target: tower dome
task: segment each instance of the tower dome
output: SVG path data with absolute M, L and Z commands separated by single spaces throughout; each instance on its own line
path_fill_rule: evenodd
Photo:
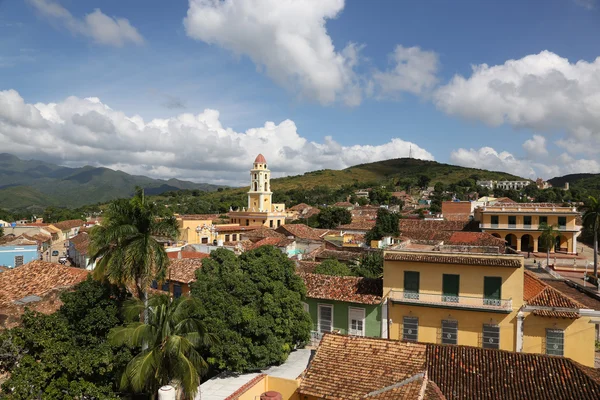
M 261 154 L 259 154 L 256 158 L 254 162 L 255 163 L 259 163 L 266 164 L 266 160 L 264 156 Z

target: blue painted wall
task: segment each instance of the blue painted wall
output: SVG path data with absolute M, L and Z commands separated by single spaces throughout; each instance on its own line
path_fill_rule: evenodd
M 34 260 L 39 260 L 39 255 L 37 245 L 15 246 L 0 246 L 0 266 L 5 266 L 10 268 L 14 268 L 15 264 L 15 256 L 23 256 L 23 264 L 27 263 Z

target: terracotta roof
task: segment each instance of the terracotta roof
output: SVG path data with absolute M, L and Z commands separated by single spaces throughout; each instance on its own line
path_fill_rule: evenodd
M 181 259 L 171 259 L 169 265 L 167 276 L 167 280 L 172 281 L 183 283 L 189 283 L 195 281 L 195 271 L 202 266 L 202 258 L 183 258 Z
M 90 239 L 88 233 L 86 232 L 80 232 L 80 233 L 69 240 L 74 246 L 78 253 L 83 255 L 87 254 L 87 251 L 90 243 Z
M 297 272 L 308 273 L 314 273 L 315 270 L 317 266 L 321 264 L 321 262 L 309 261 L 298 260 L 296 263 L 296 270 Z
M 576 309 L 584 309 L 588 307 L 565 295 L 553 287 L 547 284 L 538 278 L 531 272 L 525 270 L 524 279 L 524 300 L 527 304 L 532 306 L 553 307 Z M 550 317 L 573 318 L 579 318 L 579 312 L 557 311 L 536 310 L 532 312 L 535 315 Z
M 308 208 L 312 208 L 313 207 L 305 203 L 301 203 L 289 208 L 288 210 L 293 211 L 301 211 Z
M 224 399 L 225 400 L 237 400 L 244 394 L 249 390 L 254 387 L 257 383 L 266 378 L 267 378 L 267 374 L 261 373 L 253 378 L 249 381 L 236 390 L 236 391 Z
M 265 163 L 266 165 L 266 160 L 264 156 L 261 154 L 259 154 L 254 161 L 254 163 Z
M 36 245 L 37 247 L 37 241 L 30 239 L 27 238 L 22 235 L 17 237 L 7 235 L 0 238 L 0 246 L 31 246 Z
M 516 204 L 518 203 L 514 200 L 507 197 L 500 197 L 495 200 L 494 203 L 511 204 Z
M 217 232 L 243 232 L 250 231 L 258 229 L 262 226 L 254 226 L 226 225 L 216 225 L 215 228 Z
M 553 279 L 549 280 L 544 280 L 542 281 L 565 295 L 578 302 L 584 305 L 586 308 L 600 311 L 600 296 L 589 289 L 583 288 L 575 283 L 570 281 L 558 280 Z
M 180 259 L 178 258 L 187 259 L 203 259 L 209 257 L 210 255 L 206 253 L 194 251 L 181 251 L 177 252 L 167 252 L 168 258 L 171 259 Z
M 33 240 L 39 243 L 44 243 L 52 240 L 51 236 L 43 234 L 44 233 L 38 233 L 33 235 L 27 234 L 22 234 L 21 236 L 29 240 Z
M 77 219 L 75 220 L 67 220 L 52 224 L 55 228 L 59 229 L 62 231 L 71 229 L 77 227 L 83 226 L 85 223 L 85 221 Z
M 267 237 L 255 243 L 254 244 L 251 249 L 255 249 L 262 246 L 269 245 L 277 247 L 285 247 L 293 243 L 295 241 L 286 238 L 280 239 L 282 238 L 272 237 Z
M 588 400 L 600 398 L 600 381 L 596 372 L 573 361 L 568 358 L 535 354 L 521 353 L 466 346 L 459 346 L 427 344 L 427 370 L 430 379 L 435 382 L 448 399 L 469 399 L 488 400 L 507 399 L 524 400 L 559 399 Z
M 376 222 L 375 220 L 367 219 L 353 219 L 353 221 L 349 224 L 342 225 L 338 226 L 338 229 L 345 230 L 354 230 L 369 231 L 375 226 Z
M 353 261 L 361 259 L 361 253 L 350 251 L 342 251 L 326 249 L 322 249 L 314 254 L 314 258 L 323 260 L 326 259 L 335 259 L 341 261 Z
M 244 237 L 251 239 L 261 239 L 271 237 L 276 238 L 280 238 L 282 239 L 287 237 L 285 235 L 265 226 L 262 226 L 257 229 L 244 233 Z
M 342 301 L 349 302 L 367 304 L 379 304 L 381 301 L 383 287 L 381 279 L 374 279 L 355 277 L 344 277 L 310 273 L 299 273 L 305 283 L 307 290 L 307 297 L 311 298 Z
M 404 239 L 422 240 L 429 241 L 448 241 L 454 232 L 452 231 L 423 230 L 413 230 L 409 231 L 406 230 L 402 231 L 400 236 Z
M 35 222 L 37 223 L 30 222 L 32 223 L 20 224 L 16 225 L 19 227 L 45 227 L 49 225 L 48 223 L 43 223 Z
M 567 358 L 537 354 L 521 353 L 466 346 L 426 344 L 385 339 L 326 334 L 321 341 L 314 358 L 308 368 L 298 390 L 299 394 L 319 398 L 336 400 L 349 399 L 419 399 L 417 388 L 422 389 L 426 382 L 424 399 L 465 400 L 469 399 L 488 400 L 506 399 L 511 400 L 548 400 L 552 399 L 589 400 L 600 398 L 600 374 L 592 368 L 585 367 Z M 391 390 L 372 393 L 404 381 L 404 385 Z
M 467 265 L 484 266 L 505 267 L 518 268 L 522 266 L 521 258 L 513 257 L 486 257 L 474 256 L 454 255 L 440 254 L 424 253 L 420 254 L 416 253 L 398 252 L 386 252 L 384 257 L 386 261 L 396 261 L 415 262 L 432 263 L 455 264 Z
M 399 226 L 400 231 L 421 231 L 425 230 L 432 231 L 459 231 L 470 230 L 469 221 L 453 221 L 433 220 L 411 219 L 400 219 Z
M 66 288 L 71 287 L 84 280 L 88 275 L 88 271 L 82 269 L 64 266 L 59 264 L 36 260 L 5 272 L 0 273 L 0 306 L 23 298 L 30 295 L 41 296 L 57 288 Z
M 52 234 L 54 234 L 62 232 L 61 229 L 59 229 L 52 225 L 48 225 L 50 226 L 43 227 L 43 229 L 51 233 Z
M 317 232 L 308 226 L 304 224 L 287 224 L 277 228 L 276 231 L 283 234 L 287 236 L 292 236 L 301 239 L 314 240 L 321 241 L 322 239 Z
M 370 393 L 398 383 L 417 374 L 424 372 L 426 356 L 426 345 L 418 343 L 410 343 L 384 339 L 346 336 L 331 334 L 326 334 L 322 339 L 313 360 L 307 370 L 298 390 L 301 396 L 306 395 L 324 399 L 339 400 L 347 400 L 371 398 L 378 399 L 415 399 L 419 397 L 400 397 L 399 392 L 412 388 L 399 388 L 387 391 L 376 397 L 365 397 Z
M 445 241 L 445 244 L 455 245 L 478 246 L 492 246 L 499 247 L 502 253 L 504 252 L 506 245 L 505 240 L 496 237 L 488 233 L 482 232 L 466 232 L 460 231 L 458 232 L 452 232 L 451 236 Z
M 345 208 L 350 207 L 354 207 L 354 204 L 353 204 L 349 202 L 335 202 L 337 203 L 333 204 L 333 207 L 340 207 Z

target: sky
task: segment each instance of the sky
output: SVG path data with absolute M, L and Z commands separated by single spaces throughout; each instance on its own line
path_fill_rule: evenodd
M 126 0 L 34 0 L 16 1 L 0 0 L 0 150 L 28 159 L 39 159 L 69 166 L 95 165 L 158 178 L 172 178 L 220 184 L 245 184 L 251 163 L 259 152 L 265 155 L 274 176 L 287 176 L 327 168 L 340 169 L 363 163 L 410 156 L 458 165 L 504 171 L 527 178 L 550 178 L 572 173 L 600 171 L 600 0 L 489 1 L 303 0 Z

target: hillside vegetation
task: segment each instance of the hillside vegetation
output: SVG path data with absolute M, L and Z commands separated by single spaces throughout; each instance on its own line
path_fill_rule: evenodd
M 581 174 L 572 174 L 553 178 L 548 181 L 550 183 L 555 187 L 564 187 L 565 183 L 569 183 L 570 189 L 574 189 L 585 190 L 592 195 L 598 196 L 600 193 L 600 174 L 583 173 Z

